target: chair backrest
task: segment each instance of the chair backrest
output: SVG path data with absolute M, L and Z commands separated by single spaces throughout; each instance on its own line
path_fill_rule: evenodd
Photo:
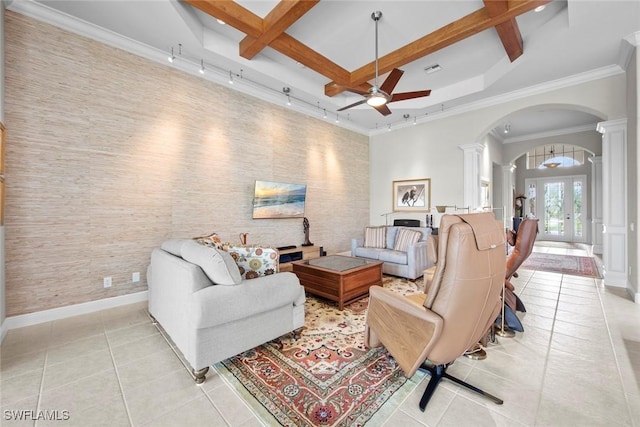
M 538 231 L 538 219 L 529 218 L 525 218 L 520 224 L 517 231 L 515 243 L 513 249 L 507 258 L 506 265 L 505 279 L 509 280 L 526 259 L 529 257 L 532 252 Z
M 492 213 L 479 213 L 466 215 L 444 215 L 441 220 L 438 247 L 438 261 L 434 278 L 423 306 L 439 315 L 443 320 L 443 329 L 440 337 L 427 356 L 430 361 L 436 364 L 446 364 L 453 361 L 480 340 L 495 319 L 500 309 L 500 296 L 503 287 L 506 257 L 505 250 L 505 234 L 501 222 L 497 221 Z

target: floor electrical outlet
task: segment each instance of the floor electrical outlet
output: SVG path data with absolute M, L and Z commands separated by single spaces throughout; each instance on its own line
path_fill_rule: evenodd
M 112 277 L 105 277 L 103 280 L 103 284 L 104 288 L 108 288 L 112 286 Z

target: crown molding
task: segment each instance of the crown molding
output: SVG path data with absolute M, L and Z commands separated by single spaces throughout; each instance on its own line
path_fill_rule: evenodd
M 150 46 L 54 9 L 41 3 L 29 0 L 14 1 L 7 5 L 8 10 L 24 15 L 73 33 L 167 66 L 178 69 L 193 76 L 207 80 L 272 104 L 298 112 L 305 115 L 363 135 L 368 136 L 369 129 L 356 125 L 348 120 L 346 116 L 342 116 L 339 123 L 332 119 L 334 112 L 330 110 L 327 118 L 323 118 L 323 110 L 293 102 L 290 107 L 282 104 L 283 97 L 281 92 L 247 80 L 235 80 L 232 88 L 228 83 L 229 75 L 227 70 L 219 70 L 215 72 L 208 72 L 203 75 L 199 73 L 200 62 L 183 57 L 179 57 L 172 65 L 167 62 L 168 52 Z M 210 65 L 207 71 L 214 71 Z
M 619 65 L 611 65 L 586 72 L 520 89 L 504 94 L 491 97 L 481 100 L 446 109 L 440 112 L 437 111 L 419 119 L 418 124 L 425 123 L 474 111 L 541 94 L 548 92 L 614 76 L 621 74 L 625 72 Z M 413 125 L 413 123 L 401 123 L 393 127 L 393 129 L 400 129 Z M 372 135 L 383 133 L 381 129 L 369 132 Z
M 596 124 L 583 125 L 567 128 L 560 129 L 541 132 L 518 136 L 519 137 L 505 138 L 502 142 L 506 144 L 527 141 L 535 139 L 539 139 L 584 132 L 596 130 Z
M 173 67 L 194 76 L 228 87 L 228 71 L 199 74 L 200 64 L 183 58 L 170 65 L 166 62 L 167 52 L 152 47 L 80 19 L 74 17 L 32 0 L 6 2 L 6 8 L 11 11 L 25 15 L 46 23 L 164 65 Z M 512 101 L 624 73 L 625 69 L 620 65 L 612 65 L 597 69 L 487 98 L 434 112 L 421 116 L 417 116 L 417 125 L 502 104 Z M 334 114 L 331 110 L 329 118 L 324 118 L 320 110 L 296 103 L 286 107 L 282 105 L 282 96 L 281 92 L 264 88 L 250 82 L 243 82 L 230 88 L 261 100 L 293 110 L 305 115 L 366 136 L 371 136 L 415 125 L 411 120 L 376 129 L 369 129 L 354 124 L 345 117 L 338 123 L 331 119 Z M 640 31 L 625 37 L 624 46 L 629 46 L 630 51 L 640 44 Z M 630 55 L 623 46 L 620 59 L 629 61 Z
M 630 62 L 633 52 L 640 44 L 640 30 L 627 36 L 622 39 L 618 63 L 622 69 L 626 70 Z

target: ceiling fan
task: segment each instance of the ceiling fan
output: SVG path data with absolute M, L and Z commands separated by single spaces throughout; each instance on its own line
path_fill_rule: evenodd
M 374 108 L 385 116 L 391 114 L 387 104 L 393 102 L 423 97 L 429 96 L 432 90 L 426 90 L 393 94 L 393 90 L 405 72 L 395 67 L 389 74 L 380 87 L 378 83 L 378 22 L 382 16 L 382 11 L 376 11 L 371 14 L 371 17 L 375 23 L 375 80 L 374 85 L 367 92 L 356 88 L 346 88 L 346 90 L 364 96 L 364 99 L 336 110 L 341 111 L 366 103 Z

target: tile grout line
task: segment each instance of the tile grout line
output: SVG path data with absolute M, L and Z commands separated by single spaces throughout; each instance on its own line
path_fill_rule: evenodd
M 101 316 L 101 321 L 103 328 L 103 333 L 107 342 L 107 344 L 115 373 L 119 388 L 121 393 L 121 397 L 126 411 L 130 426 L 134 426 L 131 414 L 127 401 L 118 370 L 115 359 L 112 349 L 111 343 L 104 324 L 102 317 Z
M 553 336 L 554 332 L 558 309 L 562 286 L 562 280 L 565 275 L 561 275 L 560 281 L 558 284 L 558 288 L 555 308 L 550 332 L 549 341 L 546 352 L 544 360 L 544 364 L 542 372 L 542 380 L 540 384 L 540 391 L 538 397 L 538 402 L 536 408 L 534 420 L 534 424 L 536 424 L 542 403 L 542 399 L 546 375 L 549 361 L 549 357 L 553 340 Z M 530 279 L 535 275 L 535 271 L 531 276 Z
M 36 407 L 36 415 L 41 409 L 42 400 L 44 389 L 44 380 L 46 372 L 49 352 L 49 342 L 47 342 L 47 346 L 43 363 L 43 367 L 42 374 L 40 382 L 40 385 Z M 51 331 L 53 327 L 53 322 L 49 322 L 49 338 L 51 335 Z M 33 427 L 37 426 L 37 420 L 34 420 Z
M 594 285 L 596 288 L 598 299 L 606 328 L 610 346 L 612 351 L 617 373 L 617 376 L 620 382 L 626 405 L 627 413 L 632 426 L 638 425 L 634 420 L 633 413 L 631 409 L 631 403 L 628 394 L 625 389 L 625 382 L 622 374 L 619 360 L 614 343 L 609 322 L 603 300 L 602 295 L 597 288 L 596 280 L 594 280 Z M 599 279 L 602 280 L 602 285 L 604 285 L 604 279 Z

